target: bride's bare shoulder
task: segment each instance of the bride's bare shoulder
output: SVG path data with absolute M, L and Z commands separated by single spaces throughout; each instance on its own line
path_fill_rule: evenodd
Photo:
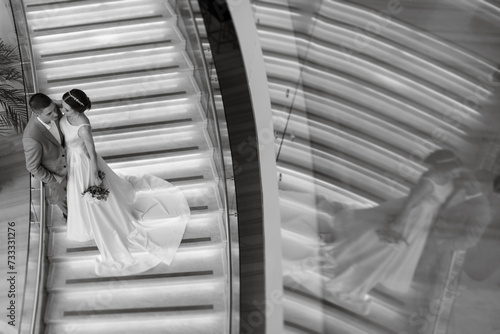
M 75 118 L 73 122 L 75 126 L 82 125 L 86 125 L 84 124 L 90 125 L 90 122 L 88 118 L 85 114 L 81 113 L 75 117 Z

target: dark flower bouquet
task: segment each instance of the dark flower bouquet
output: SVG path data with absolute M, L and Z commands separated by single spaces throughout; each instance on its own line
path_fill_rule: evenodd
M 409 244 L 406 239 L 402 236 L 402 234 L 396 231 L 389 227 L 390 228 L 386 228 L 378 229 L 375 231 L 379 238 L 379 240 L 389 244 L 397 244 L 403 241 L 406 245 L 410 245 Z
M 94 185 L 89 187 L 82 193 L 82 196 L 89 202 L 95 204 L 99 204 L 103 202 L 104 201 L 106 201 L 109 195 L 109 190 L 101 186 Z M 98 175 L 101 180 L 103 180 L 105 176 L 105 173 L 101 171 L 98 171 Z

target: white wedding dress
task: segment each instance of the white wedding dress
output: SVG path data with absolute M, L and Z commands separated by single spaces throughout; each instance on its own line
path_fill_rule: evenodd
M 96 273 L 100 276 L 119 276 L 135 274 L 153 268 L 162 262 L 170 264 L 181 242 L 190 214 L 189 206 L 182 192 L 164 180 L 151 175 L 119 175 L 112 170 L 99 155 L 97 159 L 98 169 L 106 174 L 102 184 L 110 192 L 107 201 L 97 204 L 88 202 L 81 194 L 91 185 L 90 158 L 84 143 L 78 135 L 79 128 L 86 125 L 73 126 L 64 115 L 59 124 L 65 137 L 68 171 L 67 194 L 68 211 L 67 224 L 67 238 L 82 242 L 94 239 L 100 253 L 96 266 Z

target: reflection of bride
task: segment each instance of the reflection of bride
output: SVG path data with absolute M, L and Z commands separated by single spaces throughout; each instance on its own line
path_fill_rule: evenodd
M 459 176 L 461 164 L 455 156 L 436 160 L 430 170 L 423 174 L 415 188 L 411 192 L 406 199 L 393 201 L 401 204 L 401 208 L 393 221 L 385 219 L 390 215 L 384 215 L 383 211 L 392 206 L 386 204 L 370 209 L 361 210 L 347 215 L 340 214 L 336 217 L 352 218 L 369 217 L 366 221 L 358 221 L 354 222 L 356 234 L 346 233 L 344 239 L 324 247 L 322 251 L 322 262 L 324 275 L 328 277 L 325 282 L 326 292 L 331 294 L 336 299 L 355 304 L 364 303 L 367 293 L 376 285 L 380 283 L 392 290 L 400 292 L 408 291 L 432 223 L 440 207 L 446 200 L 453 190 L 453 179 Z M 401 237 L 398 243 L 396 236 Z M 344 221 L 339 224 L 349 224 Z

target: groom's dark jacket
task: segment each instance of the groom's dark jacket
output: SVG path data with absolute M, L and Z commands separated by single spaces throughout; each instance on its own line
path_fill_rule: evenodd
M 41 124 L 35 114 L 30 119 L 24 131 L 23 138 L 23 143 L 27 169 L 39 180 L 51 186 L 55 186 L 58 182 L 53 174 L 63 177 L 67 174 L 65 151 L 64 147 L 57 140 L 43 124 Z M 55 121 L 57 125 L 61 139 L 63 141 L 63 136 L 59 129 L 59 120 Z
M 487 199 L 483 194 L 482 195 L 466 200 L 451 207 L 446 208 L 439 214 L 440 218 L 436 227 L 436 231 L 439 239 L 444 239 L 444 243 L 441 248 L 455 251 L 460 250 L 465 250 L 475 246 L 478 242 L 492 219 L 490 206 Z

